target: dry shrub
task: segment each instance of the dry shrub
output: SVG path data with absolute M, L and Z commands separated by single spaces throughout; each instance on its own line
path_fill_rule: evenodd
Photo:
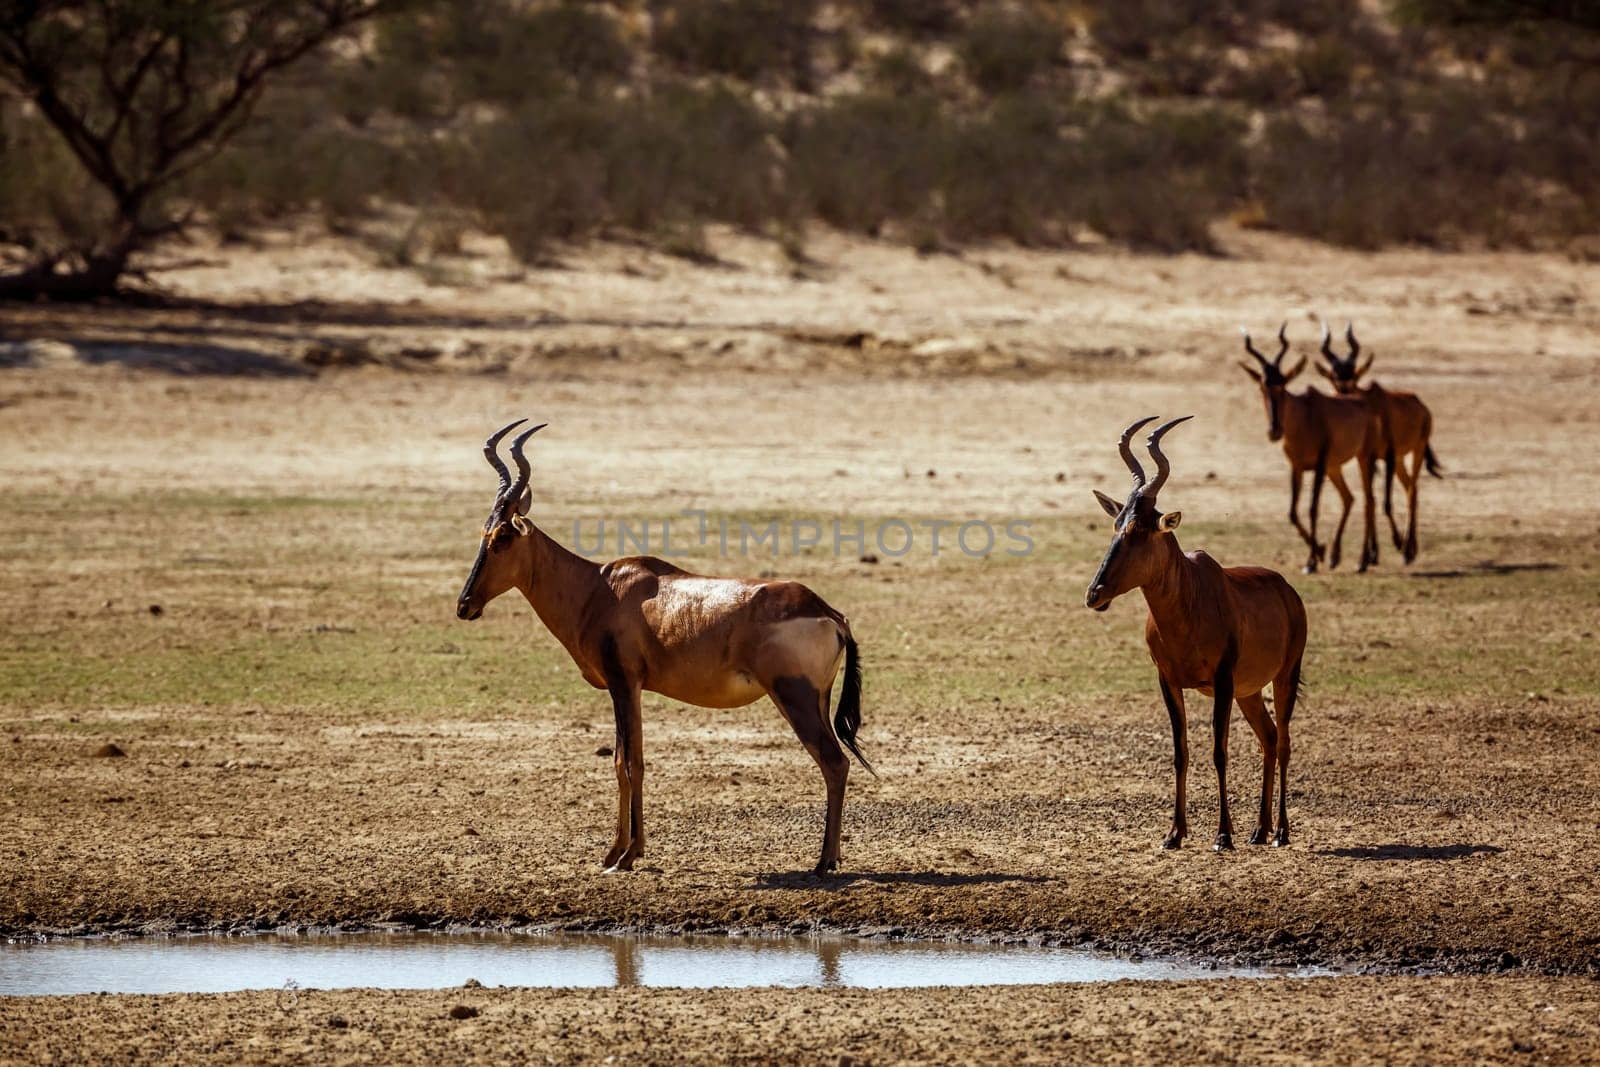
M 767 119 L 746 100 L 730 91 L 676 89 L 656 97 L 603 100 L 558 99 L 525 109 L 483 128 L 475 136 L 454 176 L 458 194 L 525 260 L 538 261 L 551 240 L 584 238 L 614 227 L 645 235 L 661 234 L 680 247 L 701 221 L 721 221 L 754 229 L 785 212 Z
M 1002 93 L 1020 90 L 1053 65 L 1060 58 L 1066 35 L 1062 22 L 1046 11 L 1029 7 L 1015 7 L 1005 4 L 990 4 L 973 17 L 955 44 L 970 79 L 985 92 Z
M 812 81 L 812 51 L 817 0 L 675 0 L 657 15 L 653 43 L 658 53 L 688 70 L 728 75 L 751 82 L 775 80 L 789 81 L 806 88 Z
M 1347 246 L 1374 248 L 1393 243 L 1457 245 L 1470 235 L 1494 244 L 1525 244 L 1570 225 L 1583 193 L 1567 179 L 1565 189 L 1554 188 L 1537 177 L 1559 186 L 1567 163 L 1541 174 L 1541 152 L 1522 126 L 1496 113 L 1476 91 L 1455 89 L 1382 106 L 1341 110 L 1320 121 L 1283 117 L 1268 125 L 1256 182 L 1272 225 Z M 1593 148 L 1582 155 L 1593 166 Z
M 930 97 L 868 94 L 841 98 L 828 105 L 792 117 L 785 135 L 789 151 L 788 186 L 799 210 L 843 229 L 877 235 L 886 223 L 914 217 L 926 210 L 950 131 L 938 102 Z

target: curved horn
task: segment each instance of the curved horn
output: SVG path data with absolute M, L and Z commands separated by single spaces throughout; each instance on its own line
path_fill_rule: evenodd
M 513 421 L 498 430 L 486 439 L 483 450 L 484 457 L 499 476 L 499 486 L 497 493 L 502 495 L 511 482 L 511 477 L 507 468 L 497 455 L 497 447 L 502 438 L 513 429 L 527 420 L 525 418 Z
M 1347 321 L 1346 338 L 1349 348 L 1347 359 L 1353 364 L 1360 353 L 1361 347 L 1357 341 L 1353 331 L 1353 324 Z
M 1130 424 L 1122 433 L 1118 446 L 1121 455 L 1133 476 L 1135 490 L 1141 490 L 1145 484 L 1145 474 L 1142 467 L 1131 451 L 1130 443 L 1134 434 L 1142 427 L 1155 420 L 1158 416 L 1149 416 Z
M 1280 342 L 1280 348 L 1274 360 L 1274 365 L 1281 365 L 1282 359 L 1289 349 L 1290 344 L 1286 336 L 1286 331 L 1287 321 L 1285 320 L 1281 325 L 1277 335 Z
M 1146 446 L 1157 467 L 1156 479 L 1141 491 L 1141 495 L 1153 501 L 1166 481 L 1170 473 L 1170 464 L 1160 449 L 1160 443 L 1165 434 L 1178 425 L 1194 417 L 1190 415 L 1173 419 L 1159 426 L 1148 435 L 1146 442 Z
M 1253 345 L 1250 335 L 1244 326 L 1240 326 L 1239 329 L 1243 339 L 1246 351 L 1265 367 L 1272 366 L 1269 362 Z
M 1332 363 L 1336 365 L 1340 362 L 1339 358 L 1331 348 L 1331 330 L 1325 321 L 1323 324 L 1321 346 L 1320 350 L 1322 355 Z
M 509 449 L 510 454 L 518 469 L 517 480 L 505 493 L 502 499 L 502 507 L 514 507 L 528 485 L 531 473 L 529 463 L 523 453 L 523 447 L 528 439 L 549 424 L 540 424 L 523 432 L 513 439 Z

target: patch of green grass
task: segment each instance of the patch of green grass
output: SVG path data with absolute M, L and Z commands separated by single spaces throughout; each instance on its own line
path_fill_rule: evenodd
M 199 709 L 262 706 L 316 709 L 327 718 L 520 714 L 596 698 L 563 652 L 514 593 L 493 605 L 482 622 L 455 621 L 453 602 L 477 546 L 450 509 L 422 499 L 236 498 L 175 494 L 114 501 L 34 500 L 6 513 L 4 533 L 21 550 L 8 561 L 0 618 L 11 639 L 0 657 L 0 710 L 11 712 L 165 706 Z M 1108 529 L 1043 516 L 1032 521 L 1033 554 L 975 559 L 949 549 L 934 560 L 920 529 L 918 549 L 903 558 L 860 563 L 853 548 L 835 559 L 830 538 L 795 555 L 786 542 L 775 556 L 723 558 L 714 538 L 720 519 L 788 530 L 805 515 L 765 513 L 708 516 L 713 538 L 676 561 L 698 573 L 782 576 L 805 582 L 850 617 L 863 651 L 869 703 L 915 713 L 950 715 L 979 700 L 1031 707 L 1127 698 L 1155 700 L 1154 672 L 1143 643 L 1143 599 L 1133 593 L 1099 616 L 1082 608 L 1082 592 L 1107 543 Z M 1600 573 L 1587 563 L 1585 545 L 1528 533 L 1488 543 L 1443 539 L 1430 546 L 1429 563 L 1405 571 L 1392 559 L 1372 574 L 1289 575 L 1307 602 L 1312 624 L 1307 666 L 1312 702 L 1383 702 L 1396 699 L 1521 701 L 1600 694 L 1600 668 L 1584 623 L 1600 604 Z M 1293 556 L 1294 547 L 1275 526 L 1194 524 L 1182 532 L 1186 546 L 1203 545 L 1223 563 L 1272 562 L 1263 544 Z M 1530 561 L 1526 569 L 1482 568 L 1483 559 Z M 664 515 L 648 516 L 656 535 Z

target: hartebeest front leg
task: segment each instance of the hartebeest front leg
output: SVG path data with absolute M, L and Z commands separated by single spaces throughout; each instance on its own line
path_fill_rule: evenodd
M 1311 553 L 1305 572 L 1309 574 L 1314 572 L 1325 553 L 1325 548 L 1317 541 L 1317 529 L 1319 517 L 1321 492 L 1327 473 L 1326 448 L 1319 455 L 1312 474 L 1308 522 Z
M 1342 510 L 1333 539 L 1328 560 L 1329 570 L 1337 569 L 1342 557 L 1342 540 L 1353 503 L 1354 497 L 1345 480 L 1341 469 L 1333 468 L 1328 471 L 1328 479 L 1333 485 L 1341 500 Z M 1363 546 L 1363 560 L 1365 560 L 1366 546 Z
M 1257 693 L 1238 696 L 1237 702 L 1243 715 L 1254 733 L 1262 750 L 1263 764 L 1263 778 L 1257 826 L 1249 840 L 1251 845 L 1262 845 L 1267 843 L 1272 829 L 1272 796 L 1277 743 L 1276 728 L 1266 708 L 1262 693 Z
M 1218 668 L 1213 683 L 1214 698 L 1213 721 L 1214 744 L 1213 758 L 1218 780 L 1220 807 L 1218 832 L 1214 847 L 1215 851 L 1233 850 L 1232 826 L 1226 781 L 1229 725 L 1233 699 L 1233 665 L 1231 655 Z
M 1304 569 L 1306 573 L 1314 573 L 1321 554 L 1317 545 L 1313 532 L 1304 526 L 1299 516 L 1298 506 L 1304 472 L 1305 468 L 1291 467 L 1291 494 L 1289 516 L 1290 521 L 1309 549 L 1309 557 Z
M 1173 761 L 1175 776 L 1175 791 L 1173 820 L 1168 834 L 1164 840 L 1162 847 L 1166 849 L 1176 849 L 1181 847 L 1182 840 L 1187 833 L 1186 812 L 1186 782 L 1189 758 L 1185 705 L 1182 689 L 1169 683 L 1163 676 L 1160 680 L 1160 687 L 1164 703 L 1167 709 L 1173 737 Z
M 644 843 L 643 820 L 643 784 L 642 721 L 639 687 L 623 677 L 609 681 L 608 687 L 613 701 L 615 724 L 614 766 L 618 785 L 618 812 L 614 841 L 602 862 L 606 871 L 631 871 L 635 860 L 643 854 Z

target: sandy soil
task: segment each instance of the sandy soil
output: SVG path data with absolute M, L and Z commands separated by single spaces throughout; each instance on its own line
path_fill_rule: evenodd
M 84 997 L 11 1001 L 0 1040 L 0 1056 L 33 1062 L 393 1062 L 807 1062 L 1127 1063 L 1188 1062 L 1586 1063 L 1600 1044 L 1600 990 L 1586 979 L 1348 979 L 1282 982 L 1156 983 L 899 991 L 459 990 L 396 993 L 372 991 L 274 993 L 168 997 Z M 450 1017 L 460 1005 L 478 1012 L 468 1019 Z
M 0 527 L 15 550 L 1 561 L 0 931 L 146 930 L 388 922 L 787 928 L 1038 937 L 1265 959 L 1600 974 L 1600 711 L 1594 652 L 1599 428 L 1597 267 L 1537 256 L 1351 255 L 1240 233 L 1227 259 L 998 251 L 929 259 L 861 243 L 823 242 L 812 278 L 796 279 L 761 246 L 727 239 L 724 268 L 696 268 L 635 249 L 601 249 L 519 282 L 440 290 L 324 243 L 250 251 L 234 268 L 194 265 L 171 280 L 202 303 L 163 308 L 0 308 Z M 852 777 L 843 876 L 823 883 L 806 876 L 820 832 L 820 781 L 769 707 L 722 713 L 647 702 L 649 857 L 631 877 L 599 874 L 613 803 L 608 713 L 522 606 L 501 602 L 471 628 L 449 618 L 493 483 L 475 448 L 485 429 L 525 411 L 553 424 L 537 442 L 539 516 L 558 530 L 574 516 L 664 516 L 690 506 L 750 515 L 1030 518 L 1041 548 L 1030 560 L 691 557 L 697 569 L 797 576 L 850 614 L 869 670 L 864 740 L 883 777 Z M 1087 488 L 1124 485 L 1114 434 L 1134 415 L 1189 412 L 1166 500 L 1186 513 L 1184 544 L 1291 571 L 1303 555 L 1284 520 L 1284 467 L 1235 358 L 1239 321 L 1269 335 L 1284 315 L 1302 352 L 1312 348 L 1311 311 L 1354 317 L 1386 383 L 1420 390 L 1436 412 L 1436 447 L 1453 477 L 1424 487 L 1424 559 L 1413 569 L 1295 578 L 1313 608 L 1312 695 L 1297 721 L 1291 849 L 1208 852 L 1217 796 L 1197 715 L 1189 849 L 1164 854 L 1170 743 L 1143 648 L 1136 597 L 1091 617 L 1080 597 L 1105 535 Z M 909 1029 L 860 1047 L 885 1057 L 980 1056 L 1001 1017 L 1032 1033 L 1086 1012 L 1092 1052 L 1176 1048 L 1193 1023 L 1208 1050 L 1272 1051 L 1275 1020 L 1330 1016 L 1327 1030 L 1285 1025 L 1301 1055 L 1374 1033 L 1399 1055 L 1510 1053 L 1509 1019 L 1540 998 L 1576 1004 L 1593 986 L 1493 978 L 1462 984 L 1394 978 L 1323 994 L 1303 985 L 1133 993 L 1124 1012 L 1085 990 L 1031 990 L 996 1017 L 984 992 L 888 996 Z M 195 1053 L 260 1047 L 259 998 L 30 1002 L 22 1016 L 58 1036 L 63 1019 L 126 1053 L 146 1012 Z M 667 1039 L 710 1056 L 760 1055 L 759 1027 L 695 1027 L 696 1013 L 740 1012 L 780 1025 L 769 1004 L 844 1003 L 804 994 L 675 994 Z M 460 1033 L 436 1021 L 446 995 L 312 997 L 347 1015 L 398 1004 L 382 1054 L 445 1052 Z M 494 994 L 506 1018 L 554 1027 L 572 1011 L 652 1012 L 656 999 L 623 994 Z M 1236 728 L 1232 786 L 1241 839 L 1254 822 L 1252 755 Z M 298 1019 L 286 1035 L 329 1057 L 360 1036 Z M 1536 1022 L 1553 1055 L 1573 1055 L 1594 1033 Z M 948 1011 L 971 1023 L 944 1049 L 913 1035 Z M 1412 996 L 1436 1028 L 1408 1023 Z M 92 758 L 106 740 L 130 755 Z

